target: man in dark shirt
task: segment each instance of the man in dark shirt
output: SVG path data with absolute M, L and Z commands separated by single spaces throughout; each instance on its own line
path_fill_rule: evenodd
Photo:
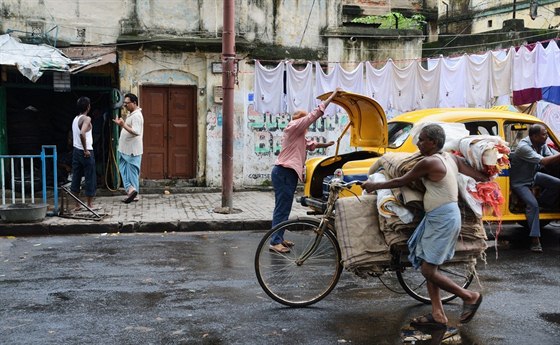
M 531 250 L 535 252 L 542 252 L 542 248 L 540 240 L 539 203 L 546 207 L 554 208 L 558 206 L 558 194 L 560 190 L 560 179 L 540 171 L 539 168 L 549 166 L 555 164 L 560 163 L 560 154 L 547 146 L 546 142 L 548 138 L 548 134 L 546 128 L 540 124 L 533 124 L 529 130 L 529 136 L 522 139 L 519 143 L 515 151 L 511 155 L 510 184 L 511 188 L 526 205 L 526 212 L 527 222 L 530 229 L 531 245 Z M 538 201 L 531 189 L 535 186 L 539 186 L 542 190 Z

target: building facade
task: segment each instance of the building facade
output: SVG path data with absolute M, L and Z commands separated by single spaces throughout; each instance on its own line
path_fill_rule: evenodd
M 40 123 L 46 134 L 35 138 L 29 149 L 34 150 L 38 144 L 56 144 L 63 153 L 67 147 L 67 135 L 74 112 L 75 99 L 84 94 L 94 101 L 98 148 L 96 152 L 99 181 L 110 185 L 115 179 L 111 168 L 114 164 L 114 144 L 117 134 L 110 120 L 119 113 L 119 99 L 125 91 L 137 94 L 145 117 L 144 152 L 141 177 L 145 179 L 178 179 L 188 181 L 193 185 L 219 186 L 221 182 L 221 124 L 222 118 L 221 95 L 222 2 L 210 0 L 124 1 L 99 0 L 93 1 L 3 0 L 0 13 L 0 33 L 6 33 L 32 44 L 47 44 L 58 48 L 74 59 L 95 58 L 100 60 L 98 65 L 77 74 L 61 76 L 69 82 L 62 90 L 54 90 L 54 79 L 60 79 L 58 73 L 48 72 L 35 83 L 25 80 L 10 66 L 1 66 L 0 93 L 0 110 L 4 104 L 7 123 L 8 153 L 19 153 L 27 134 L 15 130 L 25 123 Z M 289 113 L 255 114 L 252 107 L 256 59 L 264 66 L 272 67 L 285 60 L 303 64 L 307 61 L 318 61 L 324 72 L 329 73 L 336 62 L 349 71 L 362 61 L 406 60 L 420 57 L 425 34 L 421 30 L 379 29 L 349 25 L 349 21 L 356 16 L 396 11 L 407 14 L 428 13 L 428 36 L 435 37 L 437 2 L 433 1 L 331 1 L 269 1 L 235 1 L 235 18 L 237 65 L 234 120 L 234 186 L 239 187 L 269 183 L 268 174 L 277 154 L 282 128 L 279 124 L 289 120 Z M 337 121 L 333 126 L 319 127 L 312 135 L 325 139 L 337 138 L 345 121 Z M 250 117 L 262 118 L 263 126 L 253 126 Z

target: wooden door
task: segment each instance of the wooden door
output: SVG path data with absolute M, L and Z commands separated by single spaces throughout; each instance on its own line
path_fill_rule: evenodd
M 175 87 L 169 89 L 168 124 L 168 141 L 169 145 L 168 156 L 168 165 L 169 177 L 186 178 L 194 178 L 196 165 L 195 154 L 195 147 L 196 137 L 194 137 L 196 120 L 196 109 L 194 100 L 196 99 L 196 88 L 179 88 Z
M 150 179 L 187 178 L 194 178 L 196 169 L 196 137 L 195 133 L 196 115 L 196 87 L 168 86 L 143 86 L 141 90 L 139 102 L 144 116 L 144 153 L 142 159 L 142 177 Z

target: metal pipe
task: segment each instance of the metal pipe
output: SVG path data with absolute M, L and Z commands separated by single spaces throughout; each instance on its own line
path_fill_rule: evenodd
M 4 159 L 5 158 L 0 158 L 1 160 L 0 167 L 1 171 L 1 175 L 2 193 L 2 205 L 5 205 L 6 203 L 6 193 L 5 178 Z
M 25 203 L 25 184 L 24 165 L 24 159 L 22 156 L 20 159 L 20 167 L 21 175 L 20 173 L 21 179 L 21 191 L 22 203 Z
M 30 193 L 31 199 L 31 203 L 33 204 L 35 203 L 35 199 L 34 194 L 35 193 L 34 186 L 34 160 L 33 158 L 29 158 L 30 162 L 30 182 L 31 180 L 30 187 L 31 191 Z
M 53 215 L 58 215 L 59 213 L 58 200 L 58 181 L 57 162 L 58 158 L 57 155 L 56 146 L 51 146 L 51 147 L 53 151 L 53 177 L 54 185 L 53 183 L 54 194 L 53 198 L 54 202 Z M 47 203 L 46 194 L 44 198 L 43 197 L 43 202 Z
M 223 103 L 223 118 L 222 141 L 222 208 L 227 209 L 228 213 L 232 213 L 233 181 L 233 135 L 234 113 L 234 97 L 235 73 L 234 69 L 235 63 L 235 24 L 234 20 L 235 14 L 235 5 L 234 0 L 224 0 L 223 17 L 222 56 L 222 63 L 223 67 L 222 71 Z

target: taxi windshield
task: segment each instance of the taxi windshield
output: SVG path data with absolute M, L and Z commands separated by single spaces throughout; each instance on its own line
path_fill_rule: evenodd
M 388 122 L 388 148 L 397 148 L 401 146 L 406 140 L 409 136 L 410 131 L 414 125 L 412 123 L 404 122 Z

